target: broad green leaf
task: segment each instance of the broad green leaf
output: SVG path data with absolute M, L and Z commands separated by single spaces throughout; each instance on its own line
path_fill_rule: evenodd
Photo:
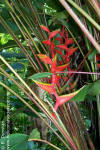
M 71 99 L 71 101 L 75 101 L 79 102 L 84 101 L 86 96 L 88 97 L 91 96 L 95 96 L 99 94 L 100 94 L 100 80 L 98 80 L 92 83 L 90 83 L 83 88 L 75 97 Z M 90 99 L 93 100 L 94 100 L 94 98 Z M 86 99 L 87 99 L 87 98 L 86 97 Z
M 39 73 L 35 74 L 28 78 L 30 79 L 34 79 L 35 80 L 40 78 L 44 78 L 52 75 L 52 73 L 46 72 L 42 72 L 44 73 Z
M 91 84 L 87 84 L 89 85 L 84 86 L 84 88 L 75 96 L 71 99 L 71 101 L 75 101 L 80 102 L 84 101 L 89 89 L 91 86 Z
M 88 95 L 96 96 L 96 95 L 100 94 L 100 80 L 98 80 L 93 83 L 92 84 L 90 88 L 89 87 Z
M 1 150 L 3 146 L 5 150 L 7 149 L 9 143 L 9 150 L 26 150 L 27 149 L 27 145 L 28 135 L 22 134 L 11 134 L 11 135 L 4 137 L 3 136 L 0 140 L 1 145 L 0 143 L 0 148 Z
M 40 132 L 36 129 L 38 128 L 34 129 L 33 130 L 30 135 L 29 137 L 29 141 L 31 139 L 40 139 Z

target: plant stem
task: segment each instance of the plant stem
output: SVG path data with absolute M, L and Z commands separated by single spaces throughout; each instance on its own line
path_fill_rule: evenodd
M 36 141 L 45 143 L 49 145 L 58 150 L 62 150 L 51 143 L 45 140 L 37 139 L 30 139 L 27 141 Z

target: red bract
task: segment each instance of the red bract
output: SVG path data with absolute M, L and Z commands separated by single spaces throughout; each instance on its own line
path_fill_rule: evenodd
M 41 28 L 47 32 L 50 33 L 50 29 L 49 31 L 48 27 L 40 25 Z
M 55 31 L 49 33 L 49 39 L 53 38 L 53 37 L 59 33 L 59 30 L 55 30 Z
M 60 54 L 62 56 L 63 55 L 61 50 L 56 50 L 56 53 Z
M 62 44 L 63 45 L 56 45 L 57 48 L 60 48 L 64 50 L 68 50 L 68 47 L 66 45 Z
M 56 98 L 56 103 L 54 108 L 55 108 L 56 111 L 58 108 L 58 107 L 72 99 L 81 89 L 79 90 L 74 92 L 66 95 L 58 96 Z
M 50 40 L 46 40 L 41 43 L 43 43 L 47 45 L 50 45 L 51 43 L 51 41 Z
M 54 92 L 54 91 L 51 84 L 39 82 L 40 81 L 33 80 L 36 84 L 44 90 L 50 93 L 51 94 L 55 93 Z
M 75 41 L 71 38 L 69 38 L 65 40 L 65 44 L 68 45 L 75 43 L 73 42 Z
M 65 70 L 69 65 L 69 63 L 64 65 L 58 66 L 56 68 L 56 72 L 59 72 Z
M 78 51 L 78 48 L 69 48 L 67 52 L 68 52 L 68 56 L 66 57 L 69 57 L 74 54 L 72 53 L 75 53 L 77 49 Z
M 41 60 L 47 64 L 52 64 L 52 63 L 51 59 L 47 56 L 43 54 L 38 54 L 38 56 Z

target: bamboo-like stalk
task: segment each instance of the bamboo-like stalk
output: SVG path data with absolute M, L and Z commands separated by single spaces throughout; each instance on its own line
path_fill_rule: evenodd
M 35 16 L 35 21 L 34 18 L 33 20 L 31 16 L 30 19 L 18 6 L 15 1 L 13 2 L 12 2 L 14 6 L 14 8 L 15 6 L 17 10 L 20 14 L 23 19 L 26 23 L 30 29 L 30 33 L 25 26 L 24 27 L 24 23 L 22 26 L 23 26 L 28 33 L 27 35 L 29 39 L 31 38 L 31 41 L 36 48 L 38 52 L 39 52 L 39 51 L 38 47 L 32 39 L 31 36 L 31 32 L 32 33 L 37 37 L 35 38 L 39 39 L 39 42 L 45 53 L 46 53 L 46 50 L 41 42 L 41 38 L 42 40 L 46 38 L 45 37 L 43 33 L 41 32 L 40 25 L 37 26 L 36 20 L 37 20 L 37 16 Z M 7 3 L 9 7 L 10 7 L 14 14 L 16 14 L 16 13 L 12 7 L 9 3 L 8 1 Z M 20 19 L 22 25 L 22 21 L 21 20 L 18 16 L 17 14 L 16 16 L 19 20 Z M 39 36 L 37 35 L 35 31 L 38 31 L 39 32 Z M 31 11 L 33 11 L 33 6 L 32 8 L 31 6 L 30 9 L 32 9 Z M 29 3 L 26 3 L 25 7 L 27 4 L 27 7 Z M 35 15 L 34 13 L 33 16 Z M 19 2 L 20 4 L 20 1 Z M 37 30 L 36 28 L 37 27 Z
M 91 5 L 95 11 L 99 18 L 100 18 L 100 4 L 96 1 L 98 0 L 87 0 Z
M 92 17 L 88 15 L 85 11 L 74 2 L 71 0 L 66 0 L 75 8 L 84 16 L 85 16 L 85 18 L 89 20 L 92 24 L 93 25 L 94 25 L 97 30 L 100 31 L 100 25 L 93 19 L 92 18 Z
M 59 0 L 59 1 L 71 16 L 73 18 L 80 28 L 90 41 L 99 53 L 100 53 L 100 46 L 90 33 L 88 30 L 87 28 L 86 30 L 86 28 L 82 22 L 80 21 L 79 17 L 75 14 L 71 8 L 65 0 Z

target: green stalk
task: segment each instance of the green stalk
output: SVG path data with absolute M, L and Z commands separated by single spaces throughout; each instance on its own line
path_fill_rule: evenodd
M 75 21 L 81 29 L 83 32 L 88 38 L 93 45 L 97 50 L 100 54 L 100 46 L 90 33 L 86 27 L 84 25 L 79 18 L 73 11 L 65 0 L 59 0 L 59 1 L 67 11 Z
M 98 31 L 100 31 L 100 26 L 95 20 L 90 17 L 92 16 L 90 16 L 80 7 L 74 2 L 71 0 L 66 0 L 75 8 L 84 16 L 93 24 Z

